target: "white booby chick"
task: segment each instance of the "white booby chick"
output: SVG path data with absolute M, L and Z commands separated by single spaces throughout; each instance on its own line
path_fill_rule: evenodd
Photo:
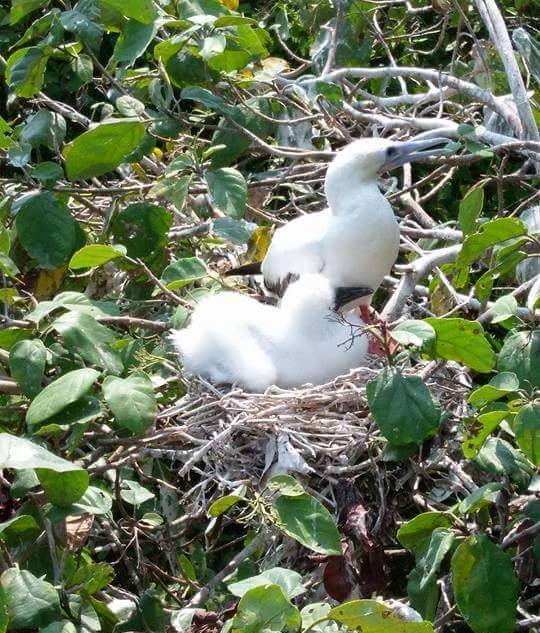
M 378 138 L 363 138 L 353 142 L 339 152 L 328 167 L 324 186 L 328 204 L 325 210 L 298 217 L 276 230 L 267 253 L 260 266 L 266 290 L 281 297 L 289 282 L 307 273 L 320 273 L 328 279 L 332 287 L 361 286 L 371 287 L 375 291 L 389 272 L 397 257 L 399 244 L 399 228 L 391 206 L 377 186 L 380 172 L 395 168 L 406 163 L 442 154 L 445 150 L 429 148 L 448 142 L 448 138 L 436 138 L 399 142 Z M 226 274 L 256 274 L 258 266 L 250 264 L 230 271 Z M 365 296 L 358 305 L 369 306 L 372 296 Z
M 284 388 L 296 387 L 308 382 L 318 385 L 363 364 L 367 352 L 368 338 L 358 331 L 364 324 L 357 312 L 340 313 L 343 307 L 372 292 L 372 288 L 359 288 L 333 289 L 327 279 L 320 275 L 306 275 L 288 287 L 279 307 L 262 304 L 253 299 L 235 292 L 223 292 L 204 298 L 196 308 L 187 329 L 172 332 L 172 342 L 180 355 L 186 375 L 199 375 L 217 383 L 236 384 L 250 391 L 261 392 L 272 384 Z

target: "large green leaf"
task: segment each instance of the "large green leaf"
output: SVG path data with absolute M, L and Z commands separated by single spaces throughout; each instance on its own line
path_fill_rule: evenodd
M 262 585 L 274 584 L 280 586 L 286 596 L 291 600 L 305 592 L 302 582 L 302 576 L 296 572 L 285 568 L 275 567 L 264 571 L 260 574 L 228 585 L 228 590 L 234 595 L 241 598 L 251 589 Z
M 436 333 L 435 346 L 435 353 L 438 357 L 448 360 L 455 360 L 479 372 L 490 372 L 495 363 L 495 354 L 484 334 L 483 328 L 479 323 L 459 318 L 427 318 L 426 322 L 432 326 Z
M 22 204 L 16 217 L 16 225 L 18 238 L 24 248 L 38 263 L 41 268 L 54 269 L 59 267 L 66 262 L 77 246 L 78 238 L 77 233 L 78 229 L 77 222 L 73 219 L 65 205 L 51 193 L 45 192 L 31 197 Z
M 25 514 L 21 514 L 15 516 L 0 524 L 0 539 L 4 540 L 11 547 L 17 546 L 26 541 L 33 540 L 40 534 L 41 530 L 34 517 Z
M 122 372 L 123 368 L 119 353 L 113 350 L 110 345 L 117 340 L 116 334 L 110 329 L 99 323 L 91 316 L 85 313 L 72 311 L 64 314 L 58 318 L 52 323 L 52 327 L 60 334 L 66 347 L 81 356 L 84 360 L 101 368 L 110 373 L 117 374 Z
M 465 437 L 463 438 L 462 448 L 464 456 L 468 458 L 472 458 L 476 456 L 489 435 L 493 432 L 508 415 L 507 410 L 497 410 L 484 413 L 471 420 L 467 420 Z
M 514 331 L 509 332 L 505 338 L 503 346 L 498 356 L 497 368 L 501 371 L 506 371 L 515 373 L 519 379 L 520 383 L 523 388 L 532 385 L 540 388 L 540 362 L 537 361 L 540 356 L 540 329 L 534 329 L 536 330 Z
M 50 0 L 12 0 L 11 5 L 11 10 L 9 16 L 10 25 L 14 25 L 24 17 L 38 8 L 48 3 Z
M 294 631 L 300 628 L 301 622 L 300 612 L 286 597 L 281 587 L 275 584 L 268 583 L 253 588 L 246 592 L 238 603 L 237 612 L 232 623 L 232 631 L 246 633 L 261 633 L 269 631 Z
M 47 355 L 46 348 L 40 339 L 28 339 L 19 342 L 14 345 L 10 351 L 9 358 L 9 366 L 11 375 L 17 382 L 26 396 L 33 398 L 39 392 L 44 375 Z
M 342 551 L 339 533 L 332 517 L 328 511 L 318 500 L 306 494 L 293 497 L 281 495 L 273 501 L 273 505 L 280 529 L 293 538 L 314 551 L 330 555 L 340 555 Z
M 401 526 L 397 533 L 397 537 L 399 541 L 404 547 L 413 551 L 418 556 L 424 554 L 429 545 L 433 531 L 437 528 L 450 528 L 452 525 L 451 517 L 447 514 L 442 512 L 431 511 L 419 514 Z
M 131 18 L 124 26 L 122 31 L 116 42 L 114 50 L 114 58 L 120 62 L 126 62 L 130 65 L 139 57 L 143 54 L 155 36 L 157 26 L 156 23 L 143 24 Z
M 35 398 L 30 405 L 26 415 L 26 421 L 29 426 L 34 426 L 52 417 L 70 404 L 74 402 L 87 393 L 93 384 L 99 376 L 99 372 L 90 368 L 85 368 L 72 371 L 65 374 L 45 387 Z
M 141 371 L 126 378 L 107 377 L 103 384 L 103 394 L 115 417 L 118 426 L 131 430 L 136 436 L 142 434 L 153 421 L 157 410 L 153 386 L 148 376 Z
M 66 123 L 64 117 L 57 113 L 46 110 L 40 110 L 35 114 L 29 117 L 20 134 L 20 141 L 24 143 L 28 143 L 34 147 L 44 146 L 52 150 L 58 149 L 64 140 L 66 133 Z
M 482 407 L 491 402 L 511 393 L 516 392 L 519 388 L 519 381 L 515 373 L 511 372 L 499 372 L 487 384 L 480 387 L 471 393 L 468 398 L 468 402 L 475 407 Z
M 127 252 L 130 257 L 144 258 L 155 254 L 163 248 L 167 242 L 167 234 L 172 222 L 172 216 L 166 209 L 158 205 L 147 203 L 137 203 L 130 205 L 115 215 L 113 223 L 113 234 L 116 242 L 123 244 L 127 248 Z
M 386 605 L 376 601 L 366 599 L 347 602 L 335 607 L 328 613 L 328 617 L 334 620 L 350 629 L 362 631 L 362 633 L 433 633 L 434 629 L 430 622 L 424 622 L 407 621 L 401 618 Z
M 14 567 L 6 570 L 0 577 L 0 583 L 7 599 L 10 626 L 10 630 L 33 629 L 46 626 L 59 617 L 61 612 L 58 593 L 50 583 L 35 577 L 29 570 L 21 570 Z
M 469 514 L 477 511 L 497 501 L 500 492 L 502 488 L 502 484 L 495 482 L 491 482 L 476 489 L 459 503 L 458 509 L 461 514 Z
M 525 487 L 529 482 L 534 472 L 534 465 L 525 457 L 521 451 L 515 448 L 508 442 L 498 437 L 489 437 L 483 445 L 475 459 L 475 464 L 480 468 L 486 472 L 496 475 L 508 477 L 519 486 Z
M 121 257 L 126 254 L 126 249 L 120 245 L 93 244 L 85 246 L 74 253 L 69 263 L 70 269 L 92 268 L 108 262 L 116 258 Z
M 44 80 L 45 70 L 49 57 L 39 46 L 20 49 L 14 53 L 8 58 L 5 73 L 8 86 L 17 96 L 28 98 L 32 97 L 41 90 Z
M 514 421 L 514 431 L 517 443 L 523 452 L 531 461 L 535 466 L 540 467 L 540 401 L 534 401 L 524 406 L 519 412 Z
M 87 471 L 76 465 L 57 456 L 41 446 L 25 439 L 5 433 L 0 433 L 0 468 L 25 469 L 35 469 L 37 475 L 48 499 L 57 506 L 68 506 L 80 499 L 88 487 L 89 477 Z
M 375 380 L 369 382 L 366 389 L 370 410 L 382 433 L 392 444 L 399 446 L 413 443 L 418 444 L 436 432 L 440 424 L 441 412 L 438 404 L 431 394 L 424 381 L 417 376 L 405 376 L 397 370 L 387 367 L 380 372 Z
M 152 0 L 129 0 L 129 2 L 125 2 L 124 0 L 101 0 L 106 6 L 107 4 L 127 17 L 132 18 L 143 24 L 150 24 L 157 18 L 157 11 L 156 6 Z
M 513 633 L 516 622 L 516 609 L 519 584 L 514 572 L 511 556 L 505 552 L 485 535 L 479 534 L 469 537 L 458 546 L 452 558 L 451 568 L 454 593 L 458 607 L 466 622 L 475 633 Z
M 484 202 L 484 192 L 483 185 L 479 187 L 474 187 L 468 191 L 467 191 L 460 204 L 458 217 L 459 223 L 464 233 L 467 234 L 474 232 L 476 226 L 476 222 L 482 211 Z
M 206 172 L 205 177 L 208 187 L 210 197 L 214 205 L 221 211 L 227 215 L 236 219 L 241 219 L 244 215 L 247 196 L 247 186 L 244 178 L 240 172 L 232 168 L 220 168 Z
M 125 160 L 128 155 L 139 145 L 145 133 L 145 124 L 138 121 L 119 121 L 108 123 L 102 123 L 82 134 L 63 149 L 67 175 L 70 180 L 79 180 L 101 175 L 112 170 Z
M 175 289 L 180 288 L 192 282 L 205 277 L 208 273 L 205 265 L 203 261 L 196 257 L 189 257 L 177 260 L 166 267 L 162 274 L 162 279 L 169 289 Z

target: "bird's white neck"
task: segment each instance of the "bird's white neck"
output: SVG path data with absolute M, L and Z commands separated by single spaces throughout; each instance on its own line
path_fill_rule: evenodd
M 360 208 L 367 208 L 381 205 L 381 201 L 386 201 L 378 186 L 376 178 L 370 179 L 359 179 L 358 173 L 350 174 L 344 173 L 336 177 L 327 177 L 325 184 L 325 191 L 329 207 L 334 215 L 347 215 L 356 211 Z M 387 203 L 382 208 L 389 206 Z

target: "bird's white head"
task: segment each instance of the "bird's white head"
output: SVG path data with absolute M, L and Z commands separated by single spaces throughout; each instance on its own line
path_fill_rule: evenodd
M 442 155 L 447 151 L 441 148 L 431 149 L 435 146 L 448 143 L 450 139 L 440 138 L 421 139 L 402 142 L 379 138 L 364 138 L 354 141 L 339 151 L 328 168 L 325 181 L 325 192 L 331 207 L 333 199 L 338 199 L 353 186 L 365 186 L 371 184 L 376 186 L 378 176 L 381 172 L 390 170 L 409 162 L 419 161 L 430 156 Z

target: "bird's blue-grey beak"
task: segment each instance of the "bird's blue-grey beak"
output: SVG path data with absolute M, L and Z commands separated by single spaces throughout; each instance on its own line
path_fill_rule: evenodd
M 386 171 L 394 169 L 407 163 L 419 161 L 429 157 L 442 156 L 447 155 L 447 150 L 443 148 L 430 149 L 442 144 L 447 145 L 451 140 L 443 137 L 436 137 L 434 138 L 404 142 L 401 143 L 397 142 L 387 150 L 387 159 L 381 168 L 381 171 Z

